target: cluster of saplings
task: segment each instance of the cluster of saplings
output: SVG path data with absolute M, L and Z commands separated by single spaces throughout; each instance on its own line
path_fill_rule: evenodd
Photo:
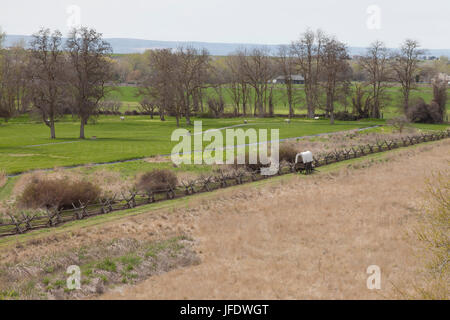
M 35 178 L 26 186 L 22 194 L 18 198 L 17 203 L 19 208 L 36 209 L 71 209 L 81 203 L 86 204 L 95 204 L 101 202 L 103 193 L 100 187 L 95 185 L 91 182 L 83 180 L 75 181 L 71 181 L 66 178 Z M 155 169 L 137 177 L 132 189 L 144 195 L 151 195 L 177 188 L 179 180 L 175 172 L 167 169 Z M 298 151 L 291 144 L 282 144 L 280 147 L 279 160 L 291 163 L 295 162 L 295 157 Z M 236 165 L 225 169 L 233 170 L 244 169 L 253 172 L 260 170 L 263 167 L 269 166 L 271 164 L 263 164 L 258 160 L 256 164 L 249 164 L 249 156 L 246 155 L 246 164 L 240 166 Z

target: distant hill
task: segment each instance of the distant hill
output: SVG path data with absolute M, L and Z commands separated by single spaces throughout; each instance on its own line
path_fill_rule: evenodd
M 209 51 L 211 55 L 222 56 L 230 54 L 240 48 L 244 48 L 251 49 L 257 47 L 265 46 L 270 49 L 275 53 L 278 47 L 277 45 L 265 45 L 238 43 L 219 43 L 197 42 L 160 41 L 123 38 L 106 38 L 105 40 L 109 42 L 113 48 L 114 53 L 118 54 L 137 53 L 141 53 L 148 49 L 169 48 L 175 48 L 188 45 L 198 48 L 205 48 Z M 5 44 L 8 47 L 20 41 L 30 42 L 31 36 L 12 35 L 7 35 Z M 427 49 L 427 55 L 439 57 L 442 56 L 446 56 L 450 58 L 450 49 Z M 358 47 L 349 47 L 350 55 L 361 55 L 365 53 L 366 48 Z

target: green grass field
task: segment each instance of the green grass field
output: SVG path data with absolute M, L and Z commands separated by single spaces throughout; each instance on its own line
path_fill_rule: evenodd
M 79 122 L 67 118 L 57 123 L 56 127 L 57 139 L 53 140 L 49 139 L 49 130 L 44 124 L 28 121 L 24 118 L 15 119 L 7 124 L 0 125 L 0 168 L 11 174 L 36 169 L 49 168 L 94 163 L 99 163 L 169 154 L 176 143 L 170 141 L 172 132 L 176 127 L 175 120 L 171 118 L 164 122 L 144 116 L 127 116 L 125 121 L 121 121 L 118 116 L 101 116 L 95 124 L 91 124 L 86 127 L 86 140 L 77 139 L 79 132 Z M 327 132 L 334 132 L 366 127 L 381 123 L 383 121 L 338 122 L 334 125 L 330 125 L 327 120 L 306 120 L 296 119 L 290 124 L 286 124 L 283 118 L 272 118 L 270 119 L 249 119 L 249 124 L 242 128 L 269 129 L 280 129 L 280 139 L 286 138 L 317 134 Z M 243 124 L 243 119 L 203 119 L 203 131 L 211 129 Z M 95 140 L 90 138 L 96 136 Z
M 86 140 L 79 140 L 79 122 L 67 116 L 60 120 L 56 126 L 57 140 L 49 140 L 49 129 L 40 122 L 35 121 L 26 116 L 21 116 L 10 120 L 7 124 L 0 120 L 0 170 L 10 174 L 25 172 L 30 170 L 98 163 L 103 163 L 162 155 L 171 153 L 173 147 L 177 142 L 170 141 L 171 134 L 176 127 L 174 118 L 168 117 L 167 121 L 162 122 L 157 118 L 153 120 L 148 116 L 126 116 L 126 121 L 121 121 L 119 116 L 100 116 L 86 127 Z M 353 122 L 345 122 L 337 121 L 335 125 L 330 125 L 327 120 L 316 120 L 294 119 L 291 124 L 286 124 L 283 118 L 262 119 L 249 117 L 245 128 L 266 129 L 280 129 L 280 139 L 361 128 L 385 123 L 385 120 L 365 120 Z M 138 88 L 134 87 L 116 87 L 112 92 L 123 101 L 122 111 L 136 109 L 139 101 Z M 203 119 L 203 131 L 243 124 L 243 118 L 233 118 L 231 119 Z M 288 109 L 284 102 L 284 91 L 282 85 L 277 85 L 275 90 L 276 114 L 288 114 Z M 430 87 L 422 87 L 413 94 L 422 96 L 426 101 L 431 100 L 432 94 Z M 388 89 L 391 96 L 392 106 L 400 100 L 399 87 Z M 446 129 L 447 125 L 415 125 L 423 129 Z M 396 114 L 393 106 L 384 112 L 390 117 Z M 231 98 L 228 91 L 224 89 L 225 97 L 231 108 Z M 120 164 L 120 170 L 126 171 L 125 167 L 137 164 Z M 298 86 L 297 91 L 300 97 L 303 93 L 302 86 Z M 296 113 L 305 113 L 297 108 Z M 182 120 L 182 127 L 187 127 Z M 169 164 L 158 164 L 163 167 Z

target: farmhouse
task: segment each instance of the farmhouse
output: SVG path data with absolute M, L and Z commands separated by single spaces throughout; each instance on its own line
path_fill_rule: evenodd
M 303 76 L 301 75 L 293 75 L 291 76 L 292 84 L 304 84 L 305 82 L 305 80 Z M 285 84 L 286 82 L 286 77 L 284 76 L 278 76 L 277 78 L 273 79 L 273 83 L 278 84 Z

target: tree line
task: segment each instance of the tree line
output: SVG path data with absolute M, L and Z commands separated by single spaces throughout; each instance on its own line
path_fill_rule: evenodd
M 320 30 L 308 30 L 294 42 L 279 47 L 278 52 L 272 52 L 264 47 L 239 50 L 225 57 L 212 57 L 207 50 L 190 47 L 181 47 L 176 50 L 166 49 L 150 50 L 142 54 L 128 55 L 132 72 L 138 79 L 140 108 L 151 115 L 158 114 L 163 122 L 167 116 L 174 116 L 178 126 L 183 117 L 189 126 L 192 115 L 206 115 L 223 118 L 227 106 L 225 96 L 231 97 L 233 116 L 273 117 L 276 102 L 275 92 L 281 88 L 272 80 L 282 75 L 282 89 L 289 111 L 289 117 L 294 117 L 296 109 L 305 108 L 308 118 L 313 118 L 318 112 L 325 113 L 333 124 L 335 117 L 370 118 L 380 118 L 383 110 L 389 102 L 388 88 L 395 82 L 400 86 L 402 98 L 401 107 L 405 115 L 414 120 L 440 122 L 444 120 L 446 97 L 446 82 L 434 82 L 434 98 L 430 105 L 422 101 L 411 102 L 411 92 L 417 88 L 417 77 L 420 72 L 420 58 L 424 53 L 417 41 L 407 39 L 396 52 L 390 51 L 381 40 L 373 42 L 362 57 L 351 58 L 346 44 Z M 113 57 L 111 46 L 103 40 L 101 34 L 90 28 L 79 28 L 71 31 L 63 44 L 61 32 L 43 29 L 33 35 L 33 39 L 27 46 L 21 45 L 0 51 L 0 116 L 6 120 L 18 114 L 28 112 L 37 117 L 50 128 L 51 138 L 56 138 L 55 121 L 63 114 L 69 113 L 80 120 L 80 138 L 84 138 L 84 126 L 103 109 L 117 109 L 121 102 L 108 92 L 109 84 L 125 72 L 121 58 Z M 352 85 L 356 70 L 364 75 L 364 80 Z M 336 104 L 351 108 L 351 112 L 337 112 Z M 294 83 L 299 74 L 304 80 L 304 85 L 300 87 Z M 5 35 L 0 32 L 0 44 Z
M 276 85 L 272 80 L 281 75 L 284 80 L 284 93 L 289 110 L 289 117 L 294 117 L 296 107 L 306 108 L 308 118 L 313 118 L 317 112 L 324 112 L 333 124 L 336 111 L 336 105 L 351 106 L 351 114 L 356 118 L 381 118 L 383 110 L 390 101 L 386 90 L 395 84 L 400 86 L 402 98 L 400 107 L 412 120 L 416 115 L 419 102 L 415 101 L 411 108 L 411 92 L 417 88 L 418 77 L 420 73 L 420 58 L 424 53 L 417 41 L 407 39 L 395 53 L 388 49 L 382 41 L 376 41 L 369 46 L 365 55 L 351 59 L 346 44 L 320 30 L 307 30 L 300 38 L 289 45 L 280 46 L 277 52 L 271 52 L 265 47 L 238 50 L 224 58 L 211 57 L 207 51 L 190 48 L 151 50 L 141 55 L 132 55 L 131 58 L 139 75 L 140 94 L 144 97 L 141 103 L 142 109 L 153 114 L 157 109 L 162 121 L 165 114 L 175 116 L 178 124 L 181 117 L 185 117 L 188 124 L 193 113 L 204 114 L 206 110 L 215 117 L 222 117 L 225 111 L 225 94 L 232 99 L 233 115 L 266 117 L 274 115 Z M 439 110 L 434 122 L 442 122 L 445 111 L 445 101 L 442 97 L 446 91 L 446 83 L 442 81 L 434 81 L 434 101 L 439 104 Z M 296 75 L 301 75 L 304 79 L 304 100 L 300 100 L 299 87 L 294 84 Z M 352 85 L 355 73 L 351 63 L 355 64 L 364 74 L 364 80 Z
M 59 31 L 52 32 L 48 29 L 42 29 L 34 34 L 26 50 L 24 45 L 19 45 L 9 49 L 2 49 L 0 57 L 0 116 L 6 121 L 18 114 L 29 112 L 49 127 L 51 138 L 56 139 L 55 122 L 63 113 L 70 113 L 80 120 L 80 139 L 85 139 L 84 128 L 90 118 L 96 114 L 100 101 L 106 96 L 106 84 L 112 76 L 112 66 L 109 56 L 112 52 L 111 46 L 103 40 L 101 34 L 92 29 L 82 27 L 71 31 L 63 44 L 62 35 Z

